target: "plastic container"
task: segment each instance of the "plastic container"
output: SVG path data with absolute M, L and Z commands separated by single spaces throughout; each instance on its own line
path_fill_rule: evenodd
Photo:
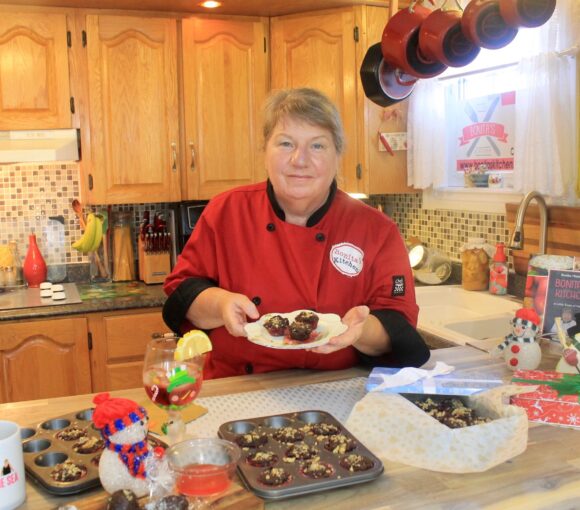
M 507 260 L 504 249 L 504 243 L 498 243 L 496 246 L 496 250 L 490 267 L 489 290 L 491 294 L 499 295 L 503 295 L 507 294 L 508 280 L 508 269 Z
M 466 290 L 487 290 L 489 285 L 489 263 L 494 254 L 494 247 L 486 243 L 485 239 L 481 238 L 468 238 L 468 242 L 461 248 L 462 276 L 462 287 Z

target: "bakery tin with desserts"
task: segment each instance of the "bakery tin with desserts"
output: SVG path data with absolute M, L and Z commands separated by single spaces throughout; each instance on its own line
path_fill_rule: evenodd
M 60 495 L 76 494 L 100 485 L 98 466 L 100 455 L 105 446 L 100 432 L 92 422 L 93 409 L 89 408 L 42 421 L 33 427 L 21 427 L 21 436 L 26 474 L 49 493 Z M 148 440 L 152 447 L 160 446 L 165 448 L 166 444 L 149 434 Z
M 320 410 L 302 411 L 227 422 L 220 426 L 218 435 L 239 445 L 242 450 L 242 455 L 238 463 L 238 473 L 246 486 L 263 499 L 277 500 L 371 481 L 379 477 L 384 469 L 382 462 L 337 420 L 330 414 Z

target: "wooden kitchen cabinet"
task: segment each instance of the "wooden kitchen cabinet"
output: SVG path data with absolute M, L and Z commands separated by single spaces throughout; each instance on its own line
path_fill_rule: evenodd
M 8 402 L 91 393 L 91 381 L 86 318 L 81 318 L 69 318 L 0 323 L 0 402 Z
M 0 10 L 0 130 L 14 130 L 68 128 L 72 127 L 72 117 L 70 103 L 69 69 L 67 41 L 67 16 L 65 12 L 40 11 L 2 6 Z
M 406 184 L 406 151 L 401 151 L 392 156 L 385 152 L 379 152 L 378 141 L 378 131 L 405 130 L 406 105 L 402 102 L 392 107 L 399 110 L 396 116 L 390 116 L 394 120 L 384 121 L 383 109 L 366 99 L 359 76 L 359 70 L 368 46 L 380 42 L 383 29 L 388 19 L 388 9 L 381 7 L 356 6 L 346 8 L 277 17 L 271 18 L 271 80 L 273 89 L 287 87 L 313 87 L 319 89 L 329 96 L 338 106 L 345 126 L 346 144 L 342 167 L 338 176 L 338 184 L 344 191 L 371 194 L 398 193 L 411 191 Z M 401 122 L 397 127 L 393 122 Z
M 261 110 L 269 85 L 269 57 L 267 49 L 268 18 L 219 18 L 193 17 L 182 20 L 182 39 L 184 135 L 182 139 L 183 147 L 183 193 L 185 199 L 208 199 L 229 188 L 264 180 L 265 174 L 261 144 Z
M 178 81 L 177 68 L 177 20 L 168 18 L 88 14 L 86 18 L 87 50 L 87 84 L 90 149 L 89 161 L 83 161 L 82 170 L 87 202 L 92 204 L 147 203 L 177 201 L 181 200 L 179 162 Z
M 91 371 L 93 392 L 142 387 L 142 372 L 146 346 L 154 333 L 165 333 L 169 331 L 162 318 L 160 309 L 149 309 L 119 311 L 90 314 L 88 318 L 88 325 L 92 340 L 91 361 Z

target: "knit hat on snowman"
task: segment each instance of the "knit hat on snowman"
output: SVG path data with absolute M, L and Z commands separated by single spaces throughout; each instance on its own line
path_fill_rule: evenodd
M 531 308 L 522 308 L 517 310 L 515 314 L 515 318 L 513 320 L 513 325 L 521 325 L 524 329 L 529 328 L 531 332 L 535 334 L 539 328 L 540 323 L 541 319 L 535 310 Z
M 107 448 L 117 453 L 133 477 L 140 478 L 146 478 L 145 461 L 151 452 L 146 440 L 148 415 L 145 409 L 132 400 L 121 398 L 111 398 L 109 393 L 104 392 L 95 396 L 93 401 L 96 405 L 93 415 L 93 423 L 100 431 Z M 131 427 L 139 427 L 143 428 L 142 439 L 133 443 L 118 443 L 114 441 L 116 434 Z

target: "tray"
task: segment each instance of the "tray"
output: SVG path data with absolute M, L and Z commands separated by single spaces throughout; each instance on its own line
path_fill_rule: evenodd
M 323 491 L 373 480 L 380 476 L 384 469 L 382 462 L 348 431 L 341 423 L 328 413 L 318 410 L 303 411 L 228 422 L 221 425 L 218 431 L 219 437 L 238 443 L 242 448 L 242 455 L 238 464 L 238 472 L 245 485 L 256 494 L 265 499 L 275 500 Z M 288 451 L 294 442 L 284 442 L 275 438 L 277 432 L 304 433 L 304 440 L 294 441 L 316 449 L 319 462 L 331 469 L 331 475 L 323 478 L 312 478 L 305 475 L 303 471 L 306 461 L 297 459 L 292 463 L 287 460 Z M 284 469 L 290 476 L 289 481 L 277 486 L 266 485 L 259 480 L 264 471 L 272 467 Z M 339 434 L 346 437 L 352 449 L 344 453 L 329 451 L 326 447 L 332 430 L 338 430 Z M 360 455 L 369 460 L 372 465 L 364 471 L 351 471 L 341 465 L 341 461 L 350 455 Z M 248 457 L 258 452 L 271 452 L 277 457 L 269 466 L 257 467 L 248 463 Z M 243 438 L 252 432 L 267 439 L 264 443 L 257 447 L 244 446 Z M 328 429 L 321 433 L 320 428 Z
M 73 427 L 80 429 L 86 433 L 86 437 L 91 438 L 101 439 L 100 431 L 92 423 L 93 408 L 89 408 L 42 421 L 34 427 L 21 427 L 21 434 L 25 468 L 27 475 L 48 492 L 57 495 L 65 495 L 79 493 L 100 485 L 98 469 L 98 461 L 104 446 L 103 442 L 96 451 L 89 453 L 78 453 L 74 448 L 78 443 L 80 439 L 64 440 L 61 435 Z M 84 466 L 86 473 L 78 480 L 67 482 L 56 481 L 50 476 L 56 465 L 69 459 L 76 464 Z M 168 447 L 165 443 L 149 434 L 148 441 L 153 447 L 157 446 Z

